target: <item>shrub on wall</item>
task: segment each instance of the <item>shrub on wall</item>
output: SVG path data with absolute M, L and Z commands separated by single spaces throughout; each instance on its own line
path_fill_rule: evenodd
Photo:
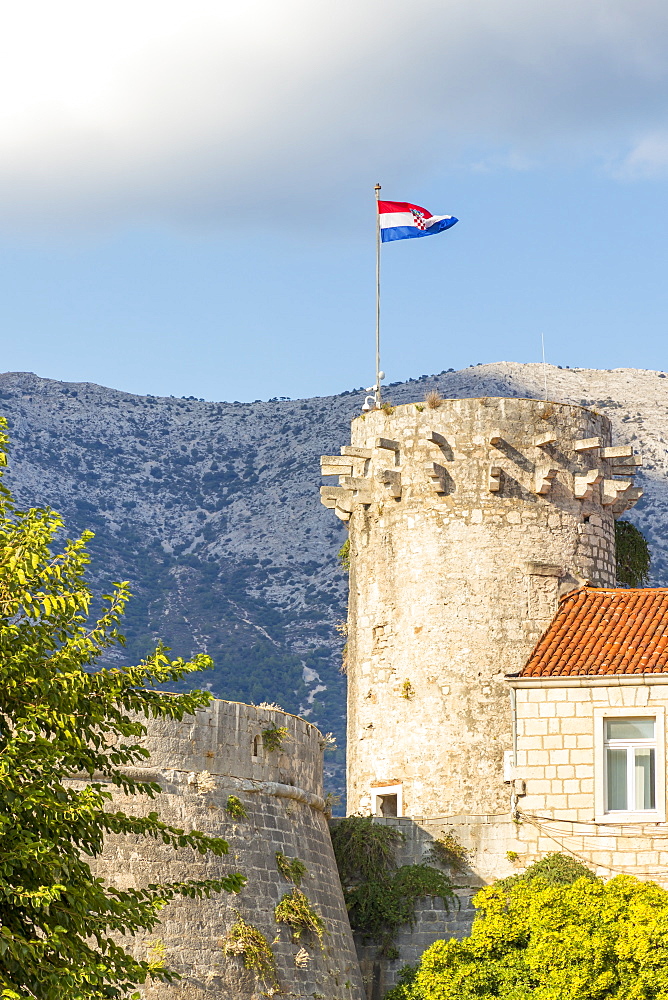
M 289 736 L 287 727 L 274 725 L 264 730 L 261 735 L 264 749 L 269 752 L 280 751 L 284 750 L 284 743 Z
M 293 882 L 299 888 L 304 877 L 308 874 L 308 870 L 302 861 L 298 858 L 289 858 L 282 851 L 277 851 L 275 855 L 277 867 L 279 871 L 287 881 Z
M 240 956 L 245 968 L 257 975 L 265 985 L 271 988 L 274 993 L 278 990 L 278 979 L 275 959 L 270 944 L 260 930 L 245 920 L 237 910 L 237 919 L 231 928 L 223 944 L 224 954 Z
M 373 941 L 381 945 L 381 954 L 387 957 L 399 957 L 393 942 L 397 932 L 404 925 L 413 923 L 417 900 L 429 896 L 440 897 L 448 908 L 455 899 L 450 879 L 442 871 L 424 864 L 396 867 L 395 849 L 403 839 L 403 834 L 393 827 L 374 823 L 371 816 L 352 816 L 334 823 L 332 830 L 332 842 L 352 929 L 361 935 L 363 942 Z
M 303 935 L 317 938 L 321 946 L 325 927 L 323 920 L 315 911 L 306 896 L 299 888 L 295 887 L 291 892 L 284 895 L 275 908 L 275 918 L 278 923 L 285 923 L 291 928 L 293 941 L 298 942 Z

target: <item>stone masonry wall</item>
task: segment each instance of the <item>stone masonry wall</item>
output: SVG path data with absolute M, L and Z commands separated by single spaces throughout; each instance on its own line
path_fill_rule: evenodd
M 122 802 L 124 809 L 138 813 L 157 808 L 165 822 L 226 838 L 230 848 L 228 857 L 201 856 L 189 851 L 176 852 L 152 841 L 110 837 L 96 871 L 118 887 L 140 886 L 155 881 L 216 877 L 227 871 L 241 871 L 249 880 L 239 895 L 219 894 L 208 900 L 177 900 L 165 909 L 161 924 L 147 940 L 133 943 L 141 957 L 164 950 L 167 963 L 184 977 L 176 984 L 147 986 L 142 993 L 146 1000 L 255 1000 L 272 992 L 245 969 L 239 957 L 225 955 L 222 944 L 238 913 L 261 930 L 271 944 L 276 958 L 282 997 L 330 1000 L 361 1000 L 361 980 L 331 845 L 322 788 L 322 736 L 311 724 L 281 711 L 219 701 L 181 722 L 151 721 L 146 744 L 152 755 L 142 775 L 158 781 L 164 790 L 154 803 L 131 798 Z M 293 888 L 276 869 L 275 851 L 303 861 L 309 871 L 301 887 L 326 926 L 323 950 L 316 940 L 303 939 L 295 944 L 286 925 L 277 925 L 273 913 L 276 903 Z M 263 750 L 261 732 L 276 725 L 289 729 L 283 752 Z M 249 818 L 235 820 L 225 809 L 229 794 L 241 799 Z
M 550 851 L 558 850 L 576 855 L 607 878 L 624 871 L 640 878 L 650 878 L 668 887 L 668 824 L 664 821 L 643 823 L 637 816 L 633 822 L 610 822 L 611 817 L 600 816 L 596 801 L 597 789 L 601 800 L 604 777 L 601 748 L 596 753 L 595 720 L 597 715 L 621 714 L 654 716 L 659 719 L 657 747 L 657 772 L 666 792 L 665 748 L 662 744 L 661 733 L 668 703 L 668 685 L 645 678 L 628 677 L 621 683 L 599 684 L 599 678 L 583 679 L 582 687 L 560 683 L 516 681 L 518 728 L 518 757 L 514 777 L 526 784 L 526 794 L 519 799 L 518 861 L 523 867 Z
M 351 446 L 323 460 L 323 473 L 342 472 L 339 488 L 324 487 L 322 500 L 349 523 L 351 562 L 348 661 L 348 812 L 373 810 L 374 787 L 402 785 L 403 815 L 498 814 L 508 808 L 502 773 L 503 752 L 511 747 L 509 699 L 504 675 L 519 669 L 554 614 L 559 596 L 587 580 L 596 585 L 614 584 L 614 518 L 627 501 L 630 484 L 610 479 L 610 425 L 606 417 L 583 408 L 533 400 L 491 398 L 443 401 L 437 409 L 412 404 L 354 419 Z

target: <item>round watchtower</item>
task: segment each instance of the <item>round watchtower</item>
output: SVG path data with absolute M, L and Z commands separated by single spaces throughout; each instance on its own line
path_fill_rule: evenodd
M 339 485 L 322 487 L 322 499 L 350 528 L 350 591 L 348 632 L 348 811 L 411 816 L 486 815 L 508 811 L 508 793 L 503 781 L 503 754 L 512 747 L 510 704 L 504 676 L 518 671 L 555 613 L 559 596 L 585 583 L 607 587 L 615 583 L 614 519 L 640 496 L 631 479 L 636 463 L 630 446 L 612 447 L 609 419 L 582 407 L 529 399 L 486 398 L 445 400 L 433 408 L 413 403 L 353 420 L 351 445 L 342 447 L 340 456 L 323 456 L 323 475 L 339 475 Z

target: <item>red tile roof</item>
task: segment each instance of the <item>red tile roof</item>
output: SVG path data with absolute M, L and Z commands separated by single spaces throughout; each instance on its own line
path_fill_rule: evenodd
M 562 598 L 555 618 L 538 643 L 519 676 L 526 677 L 620 675 L 668 672 L 668 588 L 646 589 L 601 589 L 585 587 Z

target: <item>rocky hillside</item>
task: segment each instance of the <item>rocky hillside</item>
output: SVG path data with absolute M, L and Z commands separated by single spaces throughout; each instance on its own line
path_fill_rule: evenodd
M 348 440 L 348 422 L 359 411 L 365 394 L 360 390 L 323 398 L 261 402 L 249 404 L 137 396 L 91 384 L 56 382 L 27 373 L 0 374 L 0 411 L 9 419 L 12 441 L 9 480 L 22 505 L 49 504 L 64 514 L 70 534 L 87 527 L 94 529 L 92 574 L 101 591 L 116 579 L 131 579 L 135 595 L 127 617 L 128 657 L 139 658 L 161 637 L 181 655 L 204 649 L 215 658 L 215 672 L 202 678 L 215 694 L 231 699 L 276 702 L 289 711 L 301 711 L 325 730 L 335 731 L 342 748 L 345 728 L 344 679 L 339 670 L 342 641 L 335 625 L 345 618 L 346 581 L 335 558 L 346 531 L 319 502 L 319 454 L 335 452 Z M 632 442 L 646 459 L 639 481 L 646 494 L 630 516 L 649 537 L 653 555 L 653 585 L 668 583 L 668 380 L 663 373 L 633 370 L 596 371 L 547 367 L 548 397 L 591 406 L 611 417 L 619 442 Z M 544 395 L 543 366 L 500 362 L 388 386 L 386 393 L 393 403 L 417 401 L 435 387 L 445 397 L 510 395 L 540 397 Z M 342 787 L 343 749 L 332 755 L 329 766 L 331 787 Z

